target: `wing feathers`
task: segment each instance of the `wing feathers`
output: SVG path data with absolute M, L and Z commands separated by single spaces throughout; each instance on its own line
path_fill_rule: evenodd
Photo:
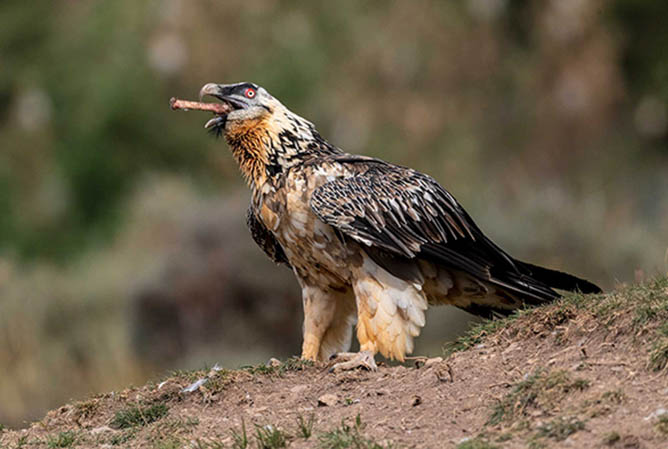
M 278 264 L 286 264 L 289 268 L 290 264 L 283 249 L 272 233 L 265 227 L 261 220 L 258 219 L 252 207 L 247 210 L 246 221 L 247 225 L 251 233 L 253 239 L 260 248 L 269 256 L 271 260 Z
M 323 185 L 314 191 L 311 200 L 311 208 L 320 219 L 349 237 L 369 247 L 381 249 L 396 256 L 410 259 L 422 257 L 468 273 L 481 280 L 487 281 L 518 294 L 530 303 L 537 303 L 556 298 L 558 294 L 547 285 L 524 274 L 512 258 L 486 238 L 472 220 L 451 195 L 430 177 L 410 169 L 391 165 L 378 160 L 362 159 L 356 160 L 350 157 L 343 163 L 354 163 L 359 171 L 357 176 L 336 179 Z
M 388 166 L 375 165 L 361 176 L 332 181 L 318 188 L 312 196 L 311 205 L 315 213 L 325 222 L 343 230 L 353 238 L 362 237 L 365 241 L 374 240 L 386 249 L 396 251 L 407 257 L 413 257 L 425 243 L 444 243 L 465 238 L 476 239 L 458 203 L 432 179 L 427 176 L 411 170 L 395 167 L 396 171 L 388 170 Z M 394 248 L 386 246 L 393 243 Z

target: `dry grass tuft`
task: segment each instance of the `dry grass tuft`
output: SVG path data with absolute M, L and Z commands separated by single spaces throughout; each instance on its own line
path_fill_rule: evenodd
M 168 407 L 163 404 L 155 404 L 143 407 L 137 406 L 130 407 L 117 412 L 109 425 L 113 428 L 120 429 L 124 429 L 137 426 L 144 426 L 152 423 L 166 416 L 168 412 Z
M 543 370 L 538 370 L 532 375 L 515 385 L 512 390 L 494 406 L 487 423 L 494 426 L 503 422 L 511 423 L 520 418 L 529 417 L 529 410 L 539 410 L 549 414 L 569 393 L 585 390 L 590 385 L 587 380 L 578 378 L 573 379 L 567 371 L 557 371 L 547 372 Z

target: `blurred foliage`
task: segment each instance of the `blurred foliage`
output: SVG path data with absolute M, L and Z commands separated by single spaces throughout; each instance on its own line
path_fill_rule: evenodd
M 615 0 L 610 8 L 619 33 L 622 52 L 621 62 L 632 94 L 636 96 L 643 94 L 655 92 L 661 95 L 664 100 L 668 100 L 668 60 L 664 57 L 668 44 L 668 30 L 665 25 L 665 21 L 668 16 L 668 3 L 649 0 Z
M 207 164 L 205 154 L 180 127 L 165 133 L 174 118 L 165 106 L 169 80 L 158 78 L 148 65 L 145 46 L 153 24 L 156 2 L 96 2 L 38 1 L 28 7 L 20 1 L 8 1 L 0 5 L 1 51 L 4 69 L 0 74 L 0 97 L 5 107 L 0 114 L 4 119 L 0 129 L 4 143 L 0 213 L 4 218 L 0 230 L 0 245 L 27 257 L 46 256 L 65 259 L 100 237 L 106 237 L 118 221 L 119 203 L 132 188 L 139 174 L 148 170 L 199 170 Z M 14 105 L 14 116 L 7 108 Z
M 220 166 L 231 162 L 220 157 L 221 149 L 194 128 L 198 118 L 177 115 L 164 106 L 171 95 L 193 96 L 203 82 L 251 79 L 260 83 L 293 108 L 318 124 L 326 136 L 353 152 L 365 152 L 426 169 L 466 199 L 491 179 L 505 190 L 525 188 L 525 181 L 568 183 L 578 196 L 591 185 L 623 164 L 642 164 L 634 154 L 653 147 L 665 154 L 665 105 L 668 100 L 668 64 L 661 55 L 668 44 L 668 32 L 663 25 L 668 9 L 663 3 L 644 0 L 538 2 L 493 0 L 411 4 L 376 2 L 303 3 L 287 1 L 234 1 L 223 7 L 213 0 L 188 3 L 176 0 L 75 2 L 38 0 L 26 7 L 25 2 L 9 0 L 0 4 L 0 135 L 3 145 L 0 179 L 0 250 L 27 259 L 46 257 L 66 261 L 89 246 L 106 243 L 123 220 L 121 206 L 143 173 L 168 170 L 199 179 L 203 186 L 221 185 Z M 639 138 L 626 111 L 648 95 L 647 114 L 662 108 L 664 118 L 648 128 L 660 134 L 649 141 Z M 602 162 L 597 152 L 605 150 L 609 160 Z
M 347 151 L 367 154 L 428 172 L 454 194 L 492 239 L 516 256 L 591 278 L 605 286 L 667 268 L 668 224 L 668 29 L 668 3 L 649 0 L 488 0 L 401 2 L 299 2 L 292 0 L 106 0 L 2 0 L 0 8 L 0 367 L 0 420 L 15 424 L 75 396 L 139 381 L 163 368 L 215 361 L 256 363 L 271 354 L 250 328 L 230 328 L 221 343 L 196 341 L 200 347 L 167 366 L 149 366 L 135 348 L 157 352 L 151 342 L 138 342 L 133 305 L 137 286 L 150 280 L 168 289 L 183 270 L 189 286 L 207 286 L 190 275 L 202 271 L 189 257 L 174 256 L 184 235 L 197 235 L 202 221 L 217 222 L 221 214 L 243 226 L 242 182 L 224 143 L 211 138 L 202 128 L 206 115 L 169 111 L 169 97 L 194 98 L 203 83 L 257 81 L 296 112 L 314 122 L 324 136 Z M 254 244 L 242 229 L 230 256 L 252 279 L 270 279 L 271 264 L 262 265 L 237 246 Z M 467 318 L 449 313 L 426 328 L 421 348 L 441 345 L 446 331 L 462 328 Z M 236 207 L 210 199 L 225 196 Z M 295 353 L 299 348 L 285 346 L 283 354 Z

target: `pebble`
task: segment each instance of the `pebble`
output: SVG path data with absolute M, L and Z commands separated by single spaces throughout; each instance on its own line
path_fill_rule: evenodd
M 334 394 L 329 393 L 331 394 L 325 394 L 319 397 L 318 400 L 318 406 L 333 406 L 337 404 L 338 402 L 338 397 Z
M 662 416 L 668 413 L 668 411 L 664 408 L 659 408 L 645 418 L 643 419 L 647 421 Z
M 308 385 L 307 385 L 301 384 L 303 385 L 297 385 L 293 387 L 290 389 L 291 393 L 297 394 L 302 392 L 308 388 Z
M 265 366 L 270 367 L 277 367 L 281 366 L 281 361 L 275 358 L 271 358 L 266 362 Z
M 102 425 L 104 426 L 97 427 L 91 430 L 90 433 L 94 435 L 96 434 L 113 431 L 115 430 L 109 427 L 110 426 Z

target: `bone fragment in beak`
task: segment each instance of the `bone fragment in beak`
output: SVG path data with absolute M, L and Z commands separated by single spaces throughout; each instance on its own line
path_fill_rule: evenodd
M 172 110 L 194 110 L 207 111 L 222 115 L 229 113 L 232 109 L 229 105 L 222 103 L 208 103 L 193 101 L 179 99 L 172 97 L 169 102 Z

